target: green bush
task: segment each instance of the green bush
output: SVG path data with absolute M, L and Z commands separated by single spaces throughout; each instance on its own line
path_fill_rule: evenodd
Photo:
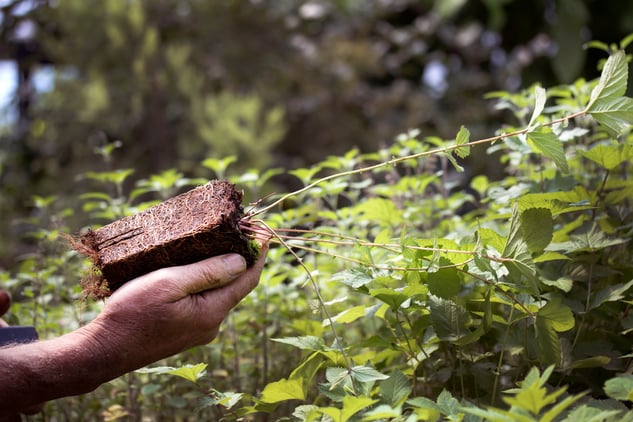
M 424 137 L 414 129 L 398 137 L 390 147 L 367 155 L 355 150 L 307 168 L 290 171 L 305 187 L 289 194 L 267 197 L 247 215 L 251 223 L 276 232 L 260 286 L 231 314 L 217 340 L 104 385 L 92 394 L 48 403 L 43 418 L 186 420 L 193 417 L 203 420 L 307 420 L 311 421 L 438 420 L 550 421 L 555 420 L 633 420 L 629 412 L 633 398 L 632 355 L 633 305 L 633 183 L 630 174 L 633 151 L 633 99 L 625 96 L 629 60 L 622 50 L 610 48 L 599 79 L 546 89 L 537 85 L 516 94 L 501 92 L 489 95 L 498 108 L 510 111 L 515 124 L 500 128 L 494 137 L 473 141 L 463 126 L 452 140 Z M 42 250 L 35 256 L 26 258 L 16 271 L 0 275 L 20 301 L 12 310 L 11 322 L 35 322 L 45 338 L 69 330 L 92 317 L 100 305 L 74 301 L 79 294 L 76 282 L 86 264 L 72 252 L 51 246 L 69 210 L 55 211 L 55 200 L 39 200 L 42 220 L 33 222 Z M 153 204 L 138 200 L 153 192 L 158 200 L 196 183 L 173 169 L 136 184 L 137 189 L 125 197 L 122 186 L 132 171 L 88 174 L 117 194 L 90 192 L 83 197 L 84 210 L 98 224 Z M 204 167 L 250 191 L 252 201 L 263 196 L 278 170 L 230 175 L 230 158 L 205 160 Z M 472 148 L 486 148 L 489 167 L 503 167 L 504 177 L 496 181 L 482 175 L 466 179 L 462 166 L 468 167 Z

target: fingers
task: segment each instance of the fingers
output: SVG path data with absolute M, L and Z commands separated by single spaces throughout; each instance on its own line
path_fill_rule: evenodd
M 246 271 L 247 265 L 245 260 L 241 255 L 235 254 L 227 254 L 206 259 L 196 263 L 180 267 L 180 273 L 177 277 L 181 279 L 181 285 L 187 294 L 193 294 L 225 285 L 229 283 L 237 278 Z
M 257 286 L 260 278 L 261 272 L 264 266 L 268 247 L 267 243 L 263 243 L 260 250 L 260 256 L 255 264 L 231 284 L 210 291 L 205 294 L 205 298 L 212 303 L 216 311 L 227 313 L 234 307 Z
M 200 261 L 196 263 L 178 267 L 178 274 L 173 277 L 176 283 L 183 289 L 183 293 L 188 294 L 194 294 L 224 286 L 232 282 L 246 272 L 247 268 L 247 264 L 245 260 L 241 255 L 235 254 L 225 254 Z M 267 250 L 267 239 L 257 239 L 260 244 L 260 257 L 255 265 L 247 272 L 257 274 L 253 288 L 257 283 L 259 275 L 264 264 L 265 257 Z M 252 288 L 243 294 L 248 293 Z

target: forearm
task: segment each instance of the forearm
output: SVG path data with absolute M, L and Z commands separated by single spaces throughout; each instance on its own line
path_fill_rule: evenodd
M 60 397 L 82 394 L 93 390 L 103 383 L 123 374 L 127 370 L 111 359 L 106 348 L 101 347 L 87 329 L 80 329 L 61 337 L 28 344 L 0 348 L 0 415 Z

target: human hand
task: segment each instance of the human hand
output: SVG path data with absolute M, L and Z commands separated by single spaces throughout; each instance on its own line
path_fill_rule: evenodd
M 231 309 L 235 306 L 257 285 L 264 264 L 268 242 L 264 241 L 260 257 L 253 267 L 247 269 L 245 259 L 236 253 L 214 257 L 189 265 L 161 269 L 133 280 L 116 290 L 108 300 L 101 314 L 84 328 L 90 340 L 101 353 L 107 353 L 109 361 L 120 359 L 119 373 L 127 372 L 180 352 L 192 347 L 210 342 L 218 333 L 220 325 Z

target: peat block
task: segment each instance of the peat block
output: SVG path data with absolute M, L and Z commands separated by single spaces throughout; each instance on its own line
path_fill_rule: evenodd
M 257 258 L 257 251 L 252 246 L 251 240 L 241 231 L 239 223 L 244 214 L 242 204 L 242 193 L 236 190 L 234 185 L 226 181 L 215 180 L 170 199 L 139 213 L 121 219 L 82 235 L 76 248 L 90 257 L 100 273 L 98 280 L 84 281 L 84 288 L 88 294 L 99 297 L 105 297 L 131 279 L 164 267 L 189 264 L 213 256 L 229 253 L 242 254 L 251 266 Z

